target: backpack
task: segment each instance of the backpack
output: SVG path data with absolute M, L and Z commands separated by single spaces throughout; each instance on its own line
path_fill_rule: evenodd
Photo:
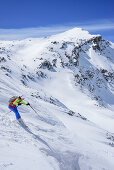
M 10 98 L 8 102 L 9 102 L 11 105 L 13 101 L 18 98 L 18 96 L 14 96 Z

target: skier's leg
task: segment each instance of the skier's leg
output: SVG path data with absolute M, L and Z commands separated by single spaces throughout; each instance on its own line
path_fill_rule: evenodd
M 21 118 L 21 117 L 17 109 L 17 107 L 10 107 L 8 108 L 14 112 L 17 119 Z
M 21 117 L 17 109 L 17 106 L 14 111 L 15 114 L 17 119 L 21 118 Z

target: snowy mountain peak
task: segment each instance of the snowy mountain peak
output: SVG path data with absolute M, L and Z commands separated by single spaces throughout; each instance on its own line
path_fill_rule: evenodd
M 62 40 L 66 41 L 70 40 L 73 41 L 86 40 L 90 39 L 94 37 L 98 37 L 101 35 L 92 35 L 87 31 L 86 31 L 81 28 L 74 28 L 72 29 L 67 31 L 63 33 L 61 33 L 57 35 L 51 36 L 55 39 L 56 37 L 58 40 Z
M 92 35 L 80 28 L 75 28 L 63 33 L 45 38 L 36 39 L 32 38 L 20 41 L 0 41 L 0 100 L 1 104 L 0 115 L 0 138 L 1 136 L 0 145 L 1 146 L 0 153 L 0 169 L 17 170 L 33 169 L 50 170 L 100 170 L 104 169 L 112 170 L 114 166 L 114 160 L 113 162 L 114 153 L 113 149 L 114 143 L 114 124 L 113 120 L 114 100 L 114 57 L 114 44 L 102 39 L 102 36 L 98 35 Z M 9 98 L 14 95 L 17 96 L 24 94 L 25 101 L 30 103 L 34 110 L 30 107 L 24 106 L 19 107 L 18 109 L 25 123 L 24 127 L 15 121 L 15 116 L 13 112 L 7 114 L 8 110 L 7 106 Z M 20 159 L 14 159 L 18 157 Z

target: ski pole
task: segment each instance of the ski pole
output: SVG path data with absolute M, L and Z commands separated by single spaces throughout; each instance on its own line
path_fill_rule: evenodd
M 8 114 L 14 110 L 10 110 L 10 111 L 5 114 Z
M 37 115 L 37 113 L 36 110 L 30 105 L 29 105 L 34 111 Z

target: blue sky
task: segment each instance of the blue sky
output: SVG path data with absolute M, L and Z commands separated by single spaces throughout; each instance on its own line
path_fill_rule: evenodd
M 114 0 L 58 0 L 0 0 L 0 39 L 21 39 L 29 37 L 29 36 L 34 37 L 45 36 L 61 32 L 77 26 L 77 27 L 81 27 L 88 30 L 90 33 L 97 34 L 102 34 L 104 38 L 110 40 L 114 42 Z

